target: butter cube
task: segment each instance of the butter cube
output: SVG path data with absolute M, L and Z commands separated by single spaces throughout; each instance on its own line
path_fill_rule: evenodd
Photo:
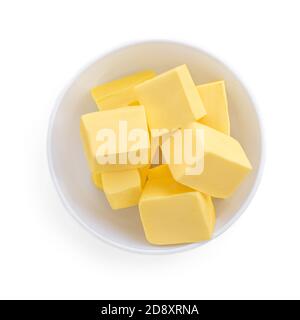
M 137 169 L 130 170 L 115 172 L 108 172 L 102 173 L 102 177 L 103 189 L 107 199 L 109 202 L 112 209 L 117 209 L 126 208 L 137 205 L 142 191 L 142 185 L 140 173 Z
M 139 202 L 139 207 L 141 219 L 147 240 L 152 244 L 157 245 L 167 245 L 189 243 L 209 240 L 212 236 L 215 224 L 215 210 L 210 196 L 208 196 L 177 183 L 174 179 L 170 178 L 161 179 L 159 178 L 148 179 Z
M 228 111 L 228 106 L 225 85 L 224 81 L 218 81 L 197 86 L 198 91 L 203 102 L 205 109 L 207 113 L 204 117 L 199 120 L 200 123 L 204 124 L 224 133 L 225 134 L 230 135 L 230 123 Z
M 169 130 L 180 128 L 203 117 L 206 113 L 202 101 L 190 74 L 186 65 L 183 65 L 155 77 L 136 86 L 135 89 L 138 99 L 145 108 L 150 129 L 160 129 L 165 128 Z
M 80 131 L 85 153 L 90 169 L 92 173 L 128 170 L 147 166 L 149 164 L 150 148 L 149 136 L 145 112 L 143 105 L 134 107 L 126 107 L 90 113 L 82 116 L 80 124 Z M 144 140 L 139 143 L 128 138 L 133 129 L 142 131 Z M 121 121 L 124 127 L 119 126 Z M 132 159 L 136 160 L 137 163 L 133 163 Z M 99 137 L 100 133 L 104 135 Z M 110 133 L 108 138 L 107 133 Z
M 148 164 L 148 166 L 141 168 L 138 169 L 141 181 L 141 184 L 142 188 L 145 184 L 147 179 L 148 179 L 149 169 L 150 171 L 150 167 Z M 98 172 L 99 173 L 93 173 L 92 176 L 92 180 L 94 184 L 98 189 L 103 190 L 102 175 L 102 174 Z
M 134 91 L 134 86 L 154 77 L 156 75 L 154 71 L 150 70 L 139 72 L 98 86 L 91 90 L 91 94 L 95 102 L 100 110 L 104 110 L 131 105 L 138 105 L 137 97 Z
M 252 167 L 244 151 L 238 141 L 233 138 L 218 131 L 195 121 L 186 128 L 191 129 L 194 136 L 196 129 L 203 130 L 204 136 L 204 166 L 203 171 L 199 174 L 191 175 L 187 170 L 188 167 L 192 167 L 194 166 L 186 163 L 178 164 L 173 161 L 170 161 L 169 166 L 171 172 L 175 180 L 189 187 L 217 198 L 227 198 L 232 195 L 239 185 L 252 169 Z M 170 140 L 172 152 L 175 147 L 176 149 L 176 143 L 174 139 Z M 195 163 L 200 159 L 195 158 Z M 197 141 L 194 137 L 193 142 Z
M 103 186 L 102 181 L 101 173 L 92 173 L 92 180 L 94 184 L 98 189 L 103 190 Z

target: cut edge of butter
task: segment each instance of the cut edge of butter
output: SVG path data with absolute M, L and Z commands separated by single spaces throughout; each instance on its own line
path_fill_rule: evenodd
M 228 102 L 224 80 L 220 80 L 199 85 L 197 87 L 198 92 L 201 98 L 207 113 L 205 116 L 198 120 L 201 123 L 211 127 L 225 134 L 230 135 L 230 121 L 228 107 Z
M 131 96 L 131 100 L 127 98 L 129 105 L 137 105 L 136 97 L 133 90 L 134 86 L 143 82 L 156 76 L 155 71 L 151 70 L 146 70 L 137 72 L 112 81 L 101 84 L 95 87 L 90 90 L 91 95 L 98 107 L 101 107 L 101 102 L 108 101 L 107 104 L 110 105 L 114 102 L 113 99 L 117 100 L 119 95 L 123 96 L 123 100 L 127 94 Z

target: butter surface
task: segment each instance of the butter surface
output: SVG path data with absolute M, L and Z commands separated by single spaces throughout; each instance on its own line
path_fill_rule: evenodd
M 154 77 L 156 75 L 154 71 L 150 70 L 139 72 L 98 86 L 91 90 L 91 94 L 95 102 L 100 110 L 113 109 L 119 107 L 131 105 L 138 105 L 137 97 L 134 91 L 134 86 Z
M 219 81 L 196 86 L 199 93 L 207 113 L 204 117 L 199 120 L 200 123 L 204 124 L 224 133 L 225 134 L 230 135 L 230 123 L 228 111 L 228 106 L 225 85 L 224 81 Z
M 186 65 L 183 65 L 178 67 L 157 76 L 135 87 L 136 94 L 141 104 L 145 106 L 149 127 L 151 129 L 160 129 L 164 128 L 171 130 L 179 128 L 191 122 L 202 118 L 206 113 L 202 101 Z
M 158 166 L 157 166 L 150 169 L 148 175 L 148 179 L 172 179 L 172 177 L 171 173 L 167 164 L 163 164 Z
M 211 238 L 215 224 L 215 211 L 214 206 L 210 197 L 200 193 L 178 183 L 173 178 L 151 178 L 146 184 L 139 202 L 139 207 L 141 219 L 147 240 L 152 244 L 159 245 L 165 245 L 189 243 L 208 240 Z
M 150 160 L 149 161 L 150 151 L 150 146 L 148 130 L 144 106 L 136 106 L 134 107 L 126 107 L 110 110 L 102 111 L 86 114 L 81 117 L 80 127 L 80 131 L 85 153 L 91 172 L 95 173 L 98 172 L 105 172 L 127 170 L 147 166 Z M 117 144 L 115 152 L 108 150 L 105 156 L 110 157 L 108 156 L 116 157 L 118 163 L 114 164 L 100 164 L 97 160 L 100 156 L 96 156 L 97 151 L 101 143 L 97 139 L 97 134 L 100 129 L 111 130 L 114 132 L 117 139 Z M 121 152 L 118 151 L 119 146 L 123 146 L 122 142 L 119 141 L 119 121 L 127 121 L 127 127 L 128 133 L 133 129 L 141 129 L 146 133 L 148 144 L 144 148 L 135 147 L 136 143 L 128 141 L 127 148 Z M 133 164 L 129 163 L 129 153 L 137 154 L 135 153 L 148 152 L 148 163 L 146 164 Z M 118 160 L 120 155 L 127 157 L 127 164 L 121 164 Z
M 145 166 L 147 167 L 140 168 L 138 169 L 140 176 L 141 182 L 141 184 L 142 188 L 145 184 L 147 179 L 148 179 L 149 169 L 150 171 L 150 166 Z M 94 173 L 90 176 L 92 176 L 92 180 L 94 184 L 98 189 L 103 190 L 102 175 L 102 174 L 98 172 L 99 173 Z
M 135 170 L 130 170 L 115 172 L 108 172 L 102 173 L 102 177 L 103 189 L 107 199 L 109 202 L 112 209 L 119 209 L 126 208 L 137 205 L 142 191 L 142 183 L 140 174 L 138 170 L 134 169 Z
M 243 149 L 237 140 L 216 130 L 202 124 L 195 122 L 187 127 L 192 129 L 194 134 L 196 129 L 200 129 L 204 131 L 204 168 L 201 174 L 195 175 L 189 175 L 185 172 L 188 165 L 184 163 L 178 165 L 171 161 L 169 165 L 170 170 L 175 180 L 194 189 L 217 198 L 227 198 L 232 195 L 239 185 L 252 169 L 252 167 Z M 175 144 L 174 140 L 171 140 L 171 146 Z M 199 160 L 195 158 L 195 162 Z M 193 165 L 189 165 L 191 168 Z

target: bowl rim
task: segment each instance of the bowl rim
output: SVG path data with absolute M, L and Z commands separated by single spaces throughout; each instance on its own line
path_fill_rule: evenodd
M 226 63 L 222 61 L 214 55 L 203 49 L 195 45 L 185 42 L 173 40 L 155 39 L 148 39 L 150 40 L 126 42 L 92 59 L 77 71 L 68 82 L 58 95 L 56 99 L 50 115 L 47 134 L 47 160 L 51 178 L 57 192 L 62 203 L 71 216 L 83 227 L 92 234 L 102 241 L 120 249 L 135 253 L 146 254 L 154 254 L 156 255 L 177 253 L 201 247 L 206 244 L 216 239 L 226 231 L 238 220 L 248 207 L 257 191 L 261 181 L 265 164 L 266 149 L 264 131 L 261 119 L 261 114 L 257 106 L 256 100 L 254 99 L 253 95 L 245 85 L 245 81 L 241 81 L 241 76 L 230 66 Z M 254 111 L 256 114 L 260 131 L 261 153 L 258 171 L 254 184 L 246 199 L 235 215 L 225 224 L 211 240 L 202 242 L 189 244 L 173 247 L 159 247 L 159 249 L 141 249 L 128 246 L 114 241 L 109 238 L 97 233 L 94 229 L 85 223 L 78 215 L 68 202 L 64 195 L 55 172 L 52 157 L 52 133 L 57 112 L 66 93 L 77 78 L 87 69 L 99 60 L 104 58 L 112 54 L 127 48 L 145 44 L 163 44 L 161 43 L 178 45 L 198 51 L 219 63 L 221 65 L 228 69 L 246 91 L 252 104 Z

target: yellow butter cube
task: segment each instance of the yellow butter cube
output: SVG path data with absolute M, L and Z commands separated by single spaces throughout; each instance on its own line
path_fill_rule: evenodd
M 119 107 L 130 105 L 138 105 L 137 97 L 134 91 L 134 86 L 154 77 L 156 75 L 154 71 L 150 70 L 145 70 L 147 71 L 140 72 L 100 85 L 96 87 L 91 90 L 91 94 L 95 102 L 100 110 L 113 109 Z
M 90 169 L 92 173 L 126 170 L 148 166 L 150 159 L 150 147 L 149 136 L 145 112 L 143 105 L 134 107 L 126 107 L 86 114 L 81 117 L 80 127 L 80 131 L 85 153 Z M 144 133 L 141 140 L 137 142 L 132 139 L 128 139 L 133 130 L 139 130 Z
M 203 171 L 199 174 L 192 175 L 187 168 L 191 168 L 195 165 L 186 163 L 178 164 L 171 160 L 169 164 L 170 171 L 175 180 L 194 189 L 217 198 L 229 198 L 252 169 L 252 167 L 243 149 L 237 140 L 216 130 L 195 121 L 186 128 L 192 130 L 194 144 L 196 140 L 195 135 L 196 130 L 201 130 L 204 135 L 204 149 L 202 154 L 205 157 L 199 161 L 204 161 Z M 171 139 L 170 142 L 172 153 L 176 146 L 175 140 Z M 196 164 L 199 159 L 195 157 L 194 161 Z
M 141 104 L 145 106 L 149 127 L 151 129 L 158 129 L 165 128 L 169 130 L 180 128 L 193 121 L 195 121 L 203 117 L 206 113 L 201 99 L 186 65 L 182 65 L 155 77 L 135 87 L 138 98 Z
M 230 123 L 228 111 L 228 106 L 225 85 L 224 81 L 218 81 L 197 86 L 198 91 L 203 102 L 205 109 L 207 113 L 204 117 L 199 120 L 200 123 L 204 124 L 224 133 L 225 134 L 230 135 Z
M 209 240 L 212 236 L 215 224 L 215 210 L 211 198 L 208 196 L 177 183 L 174 179 L 170 178 L 162 179 L 158 178 L 148 179 L 139 202 L 139 207 L 141 219 L 147 240 L 152 244 L 159 245 L 167 245 L 189 243 Z
M 146 166 L 146 167 L 138 169 L 140 175 L 141 183 L 142 188 L 145 184 L 147 179 L 148 179 L 148 175 L 150 168 L 150 166 Z M 103 190 L 102 175 L 102 174 L 98 172 L 99 173 L 93 173 L 92 176 L 92 180 L 94 184 L 98 189 Z
M 139 199 L 141 195 L 142 189 L 142 183 L 140 174 L 138 170 L 134 169 L 135 170 L 130 170 L 115 172 L 108 172 L 102 173 L 102 177 L 103 189 L 107 199 L 109 202 L 112 209 L 118 209 L 127 208 L 138 204 Z
M 101 173 L 92 173 L 92 180 L 94 184 L 98 189 L 103 190 L 103 186 L 102 181 Z

